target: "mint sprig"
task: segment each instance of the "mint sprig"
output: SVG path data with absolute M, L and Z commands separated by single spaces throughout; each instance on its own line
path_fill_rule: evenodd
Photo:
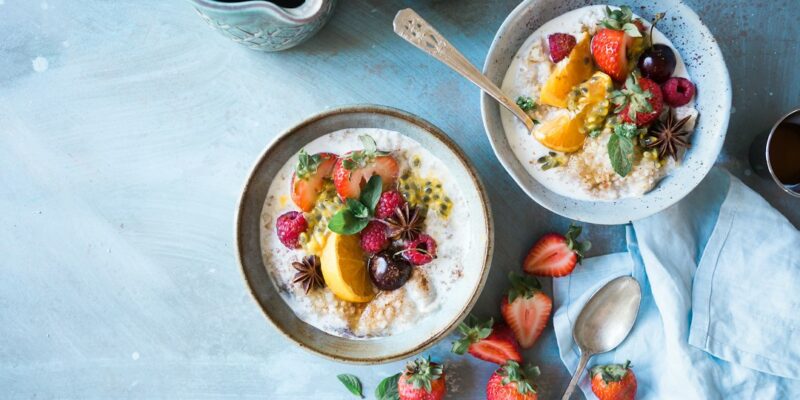
M 634 147 L 633 138 L 638 134 L 638 130 L 635 124 L 625 123 L 615 125 L 607 145 L 607 149 L 612 167 L 617 174 L 624 177 L 631 171 L 633 163 Z
M 328 223 L 328 229 L 336 233 L 346 235 L 356 234 L 365 228 L 374 215 L 375 209 L 380 198 L 382 189 L 382 178 L 378 175 L 373 175 L 361 191 L 359 200 L 346 198 L 345 207 L 334 215 Z

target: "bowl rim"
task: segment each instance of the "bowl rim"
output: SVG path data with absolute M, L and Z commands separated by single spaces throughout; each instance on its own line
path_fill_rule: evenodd
M 642 209 L 627 208 L 629 214 L 608 215 L 600 213 L 578 212 L 568 207 L 559 207 L 541 196 L 536 188 L 526 185 L 524 179 L 529 177 L 535 180 L 526 170 L 523 176 L 516 173 L 512 167 L 516 163 L 522 163 L 510 149 L 509 157 L 503 157 L 500 151 L 502 145 L 491 132 L 489 117 L 491 107 L 501 107 L 498 103 L 485 92 L 481 92 L 480 107 L 484 130 L 495 156 L 520 189 L 538 204 L 548 210 L 560 216 L 588 223 L 604 225 L 613 225 L 624 224 L 653 215 L 677 203 L 695 189 L 715 165 L 724 144 L 730 120 L 730 112 L 732 105 L 732 88 L 729 71 L 718 42 L 700 17 L 686 4 L 680 0 L 676 1 L 684 7 L 684 12 L 694 19 L 707 31 L 710 38 L 709 44 L 720 57 L 723 73 L 721 77 L 724 82 L 724 95 L 719 104 L 723 105 L 725 115 L 722 122 L 718 127 L 721 137 L 709 150 L 715 154 L 713 162 L 701 164 L 703 169 L 699 171 L 691 185 L 680 186 L 668 201 Z M 528 9 L 535 8 L 541 0 L 523 0 L 508 15 L 495 33 L 485 59 L 482 72 L 486 76 L 505 34 L 512 29 L 511 22 Z M 577 204 L 582 203 L 594 203 L 602 201 L 581 200 L 559 195 L 559 197 Z M 608 4 L 594 1 L 589 1 L 580 6 L 572 8 L 566 12 L 589 6 Z M 541 190 L 551 192 L 544 185 L 540 184 Z M 641 200 L 646 196 L 642 196 L 635 199 Z
M 419 353 L 433 346 L 456 329 L 458 325 L 471 311 L 483 291 L 491 269 L 494 249 L 494 224 L 488 195 L 477 171 L 461 148 L 439 128 L 422 118 L 397 108 L 373 104 L 355 104 L 335 107 L 312 115 L 278 134 L 266 147 L 257 158 L 248 174 L 237 204 L 234 227 L 236 257 L 240 273 L 247 285 L 247 292 L 273 327 L 285 337 L 307 351 L 334 361 L 358 364 L 381 364 L 399 360 Z M 244 258 L 244 243 L 242 232 L 244 202 L 257 172 L 267 160 L 268 156 L 274 147 L 302 128 L 321 120 L 334 116 L 358 113 L 376 114 L 391 118 L 397 118 L 416 125 L 446 146 L 456 157 L 469 175 L 478 193 L 482 211 L 486 221 L 485 230 L 481 236 L 486 238 L 483 265 L 478 283 L 473 289 L 469 299 L 452 319 L 448 325 L 424 341 L 403 351 L 380 358 L 362 358 L 337 355 L 308 345 L 288 331 L 283 329 L 257 297 L 253 286 L 246 270 Z M 321 332 L 325 332 L 311 326 Z

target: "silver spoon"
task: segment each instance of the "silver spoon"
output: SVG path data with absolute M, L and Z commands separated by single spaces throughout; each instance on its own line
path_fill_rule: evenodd
M 573 338 L 581 350 L 581 357 L 577 368 L 561 400 L 569 400 L 589 360 L 593 355 L 607 352 L 617 347 L 628 335 L 636 319 L 641 301 L 641 289 L 639 283 L 633 277 L 623 276 L 610 281 L 592 296 L 581 311 L 575 323 L 573 330 Z
M 492 82 L 486 77 L 474 66 L 434 28 L 414 11 L 408 8 L 398 11 L 393 22 L 394 32 L 407 41 L 445 64 L 455 71 L 475 84 L 484 91 L 494 98 L 520 120 L 524 123 L 529 132 L 534 128 L 533 120 L 513 101 L 509 98 Z

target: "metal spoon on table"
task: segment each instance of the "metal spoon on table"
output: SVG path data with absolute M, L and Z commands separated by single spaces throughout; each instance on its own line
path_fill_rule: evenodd
M 577 368 L 561 400 L 569 400 L 589 360 L 593 355 L 607 352 L 617 347 L 628 335 L 636 319 L 641 301 L 641 289 L 639 283 L 632 277 L 624 276 L 612 280 L 595 293 L 586 304 L 580 313 L 573 328 L 573 338 L 581 350 L 581 357 Z
M 398 12 L 393 22 L 394 32 L 407 41 L 445 64 L 455 71 L 475 84 L 495 99 L 516 117 L 524 123 L 529 132 L 534 129 L 534 122 L 515 102 L 508 97 L 492 82 L 475 67 L 432 26 L 411 9 L 403 9 Z

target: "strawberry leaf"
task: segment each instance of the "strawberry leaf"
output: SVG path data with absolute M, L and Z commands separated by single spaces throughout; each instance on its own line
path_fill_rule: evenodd
M 305 150 L 306 149 L 301 149 L 298 155 L 298 162 L 296 168 L 296 174 L 298 178 L 305 180 L 316 172 L 318 168 L 322 161 L 320 154 L 309 155 Z
M 361 398 L 364 398 L 362 391 L 362 385 L 359 379 L 355 375 L 349 374 L 341 374 L 337 375 L 338 379 L 352 394 Z

